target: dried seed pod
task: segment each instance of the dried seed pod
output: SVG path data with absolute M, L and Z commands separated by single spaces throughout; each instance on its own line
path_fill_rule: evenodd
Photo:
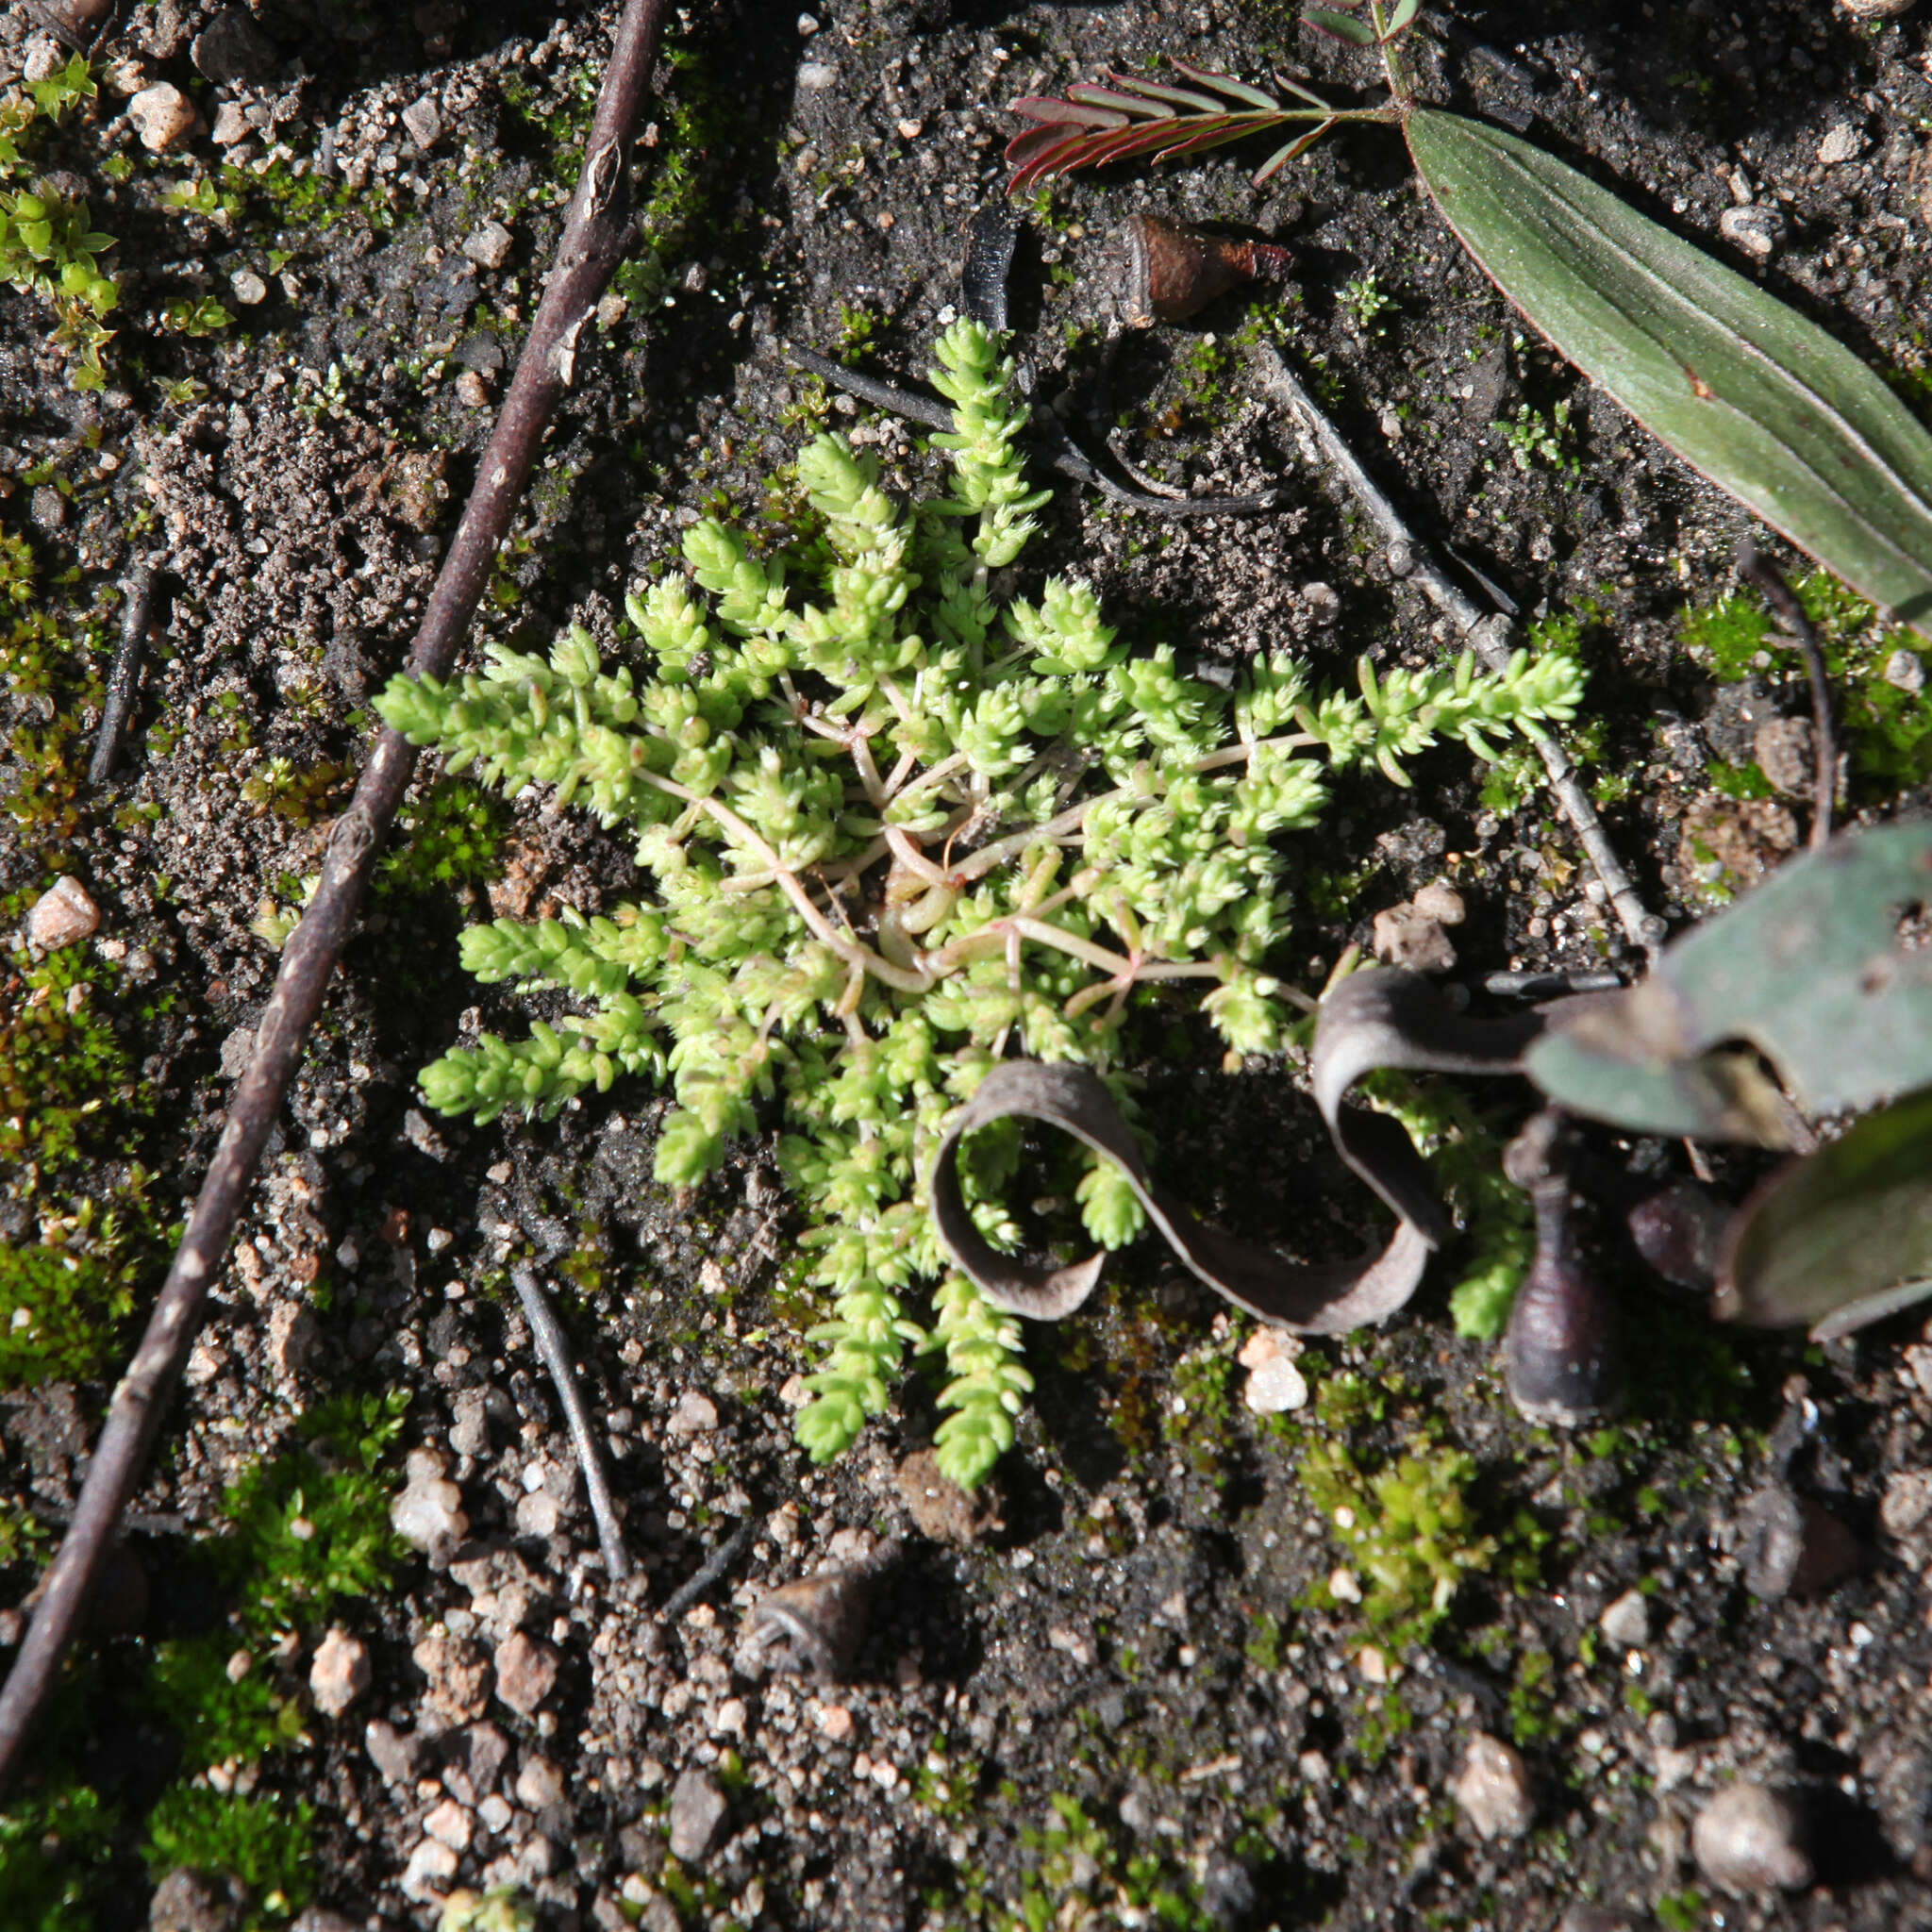
M 1663 1278 L 1677 1287 L 1708 1292 L 1714 1284 L 1730 1210 L 1696 1183 L 1684 1180 L 1666 1187 L 1638 1202 L 1626 1215 L 1626 1225 L 1640 1256 Z
M 1529 1419 L 1560 1426 L 1574 1425 L 1615 1406 L 1620 1376 L 1612 1311 L 1598 1277 L 1582 1254 L 1574 1224 L 1575 1199 L 1568 1182 L 1574 1141 L 1561 1113 L 1548 1108 L 1534 1119 L 1506 1152 L 1504 1167 L 1510 1180 L 1530 1191 L 1538 1227 L 1535 1257 L 1517 1298 L 1504 1341 L 1507 1389 L 1520 1410 Z
M 1253 279 L 1284 281 L 1292 258 L 1290 251 L 1277 245 L 1222 236 L 1158 215 L 1140 213 L 1127 223 L 1124 235 L 1122 319 L 1135 328 L 1184 320 L 1241 281 Z
M 751 1643 L 758 1650 L 772 1649 L 777 1668 L 811 1674 L 820 1683 L 839 1682 L 853 1664 L 865 1637 L 876 1587 L 900 1552 L 899 1539 L 886 1541 L 861 1562 L 815 1574 L 769 1591 L 750 1611 Z

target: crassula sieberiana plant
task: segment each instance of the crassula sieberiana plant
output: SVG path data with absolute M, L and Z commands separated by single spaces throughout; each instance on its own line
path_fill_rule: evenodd
M 774 556 L 713 519 L 686 534 L 686 563 L 628 598 L 635 663 L 606 669 L 591 636 L 575 627 L 543 658 L 492 646 L 488 670 L 447 684 L 397 678 L 378 702 L 387 722 L 509 793 L 541 785 L 631 838 L 649 890 L 604 916 L 475 925 L 463 934 L 462 962 L 479 980 L 567 990 L 581 1016 L 444 1055 L 422 1077 L 431 1105 L 486 1122 L 508 1107 L 541 1112 L 628 1074 L 670 1083 L 675 1101 L 657 1144 L 658 1177 L 680 1188 L 700 1182 L 774 1094 L 784 1118 L 777 1153 L 794 1193 L 814 1278 L 833 1303 L 797 1432 L 815 1458 L 830 1459 L 887 1404 L 908 1347 L 944 1356 L 941 1462 L 958 1481 L 975 1483 L 1008 1443 L 1025 1389 L 1017 1327 L 945 1265 L 923 1196 L 945 1119 L 1003 1055 L 1091 1064 L 1127 1100 L 1125 1027 L 1142 1003 L 1195 996 L 1231 1050 L 1269 1052 L 1305 1005 L 1268 970 L 1292 917 L 1279 841 L 1318 823 L 1332 770 L 1366 762 L 1407 783 L 1401 760 L 1446 736 L 1487 757 L 1510 730 L 1573 715 L 1581 675 L 1571 658 L 1516 659 L 1507 671 L 1358 672 L 1358 691 L 1319 692 L 1287 654 L 1261 660 L 1235 694 L 1182 674 L 1169 644 L 1130 651 L 1080 582 L 1057 577 L 1002 601 L 992 576 L 1020 558 L 1046 493 L 1028 491 L 1016 441 L 1026 419 L 998 339 L 964 322 L 940 339 L 934 380 L 954 408 L 950 494 L 905 507 L 882 489 L 876 464 L 834 435 L 818 437 L 796 465 L 817 534 Z M 1018 1154 L 1017 1136 L 990 1128 L 970 1144 L 963 1179 L 982 1226 L 996 1242 L 1019 1239 L 997 1197 Z M 1135 1236 L 1142 1212 L 1118 1170 L 1093 1160 L 1074 1188 L 1087 1230 L 1109 1249 Z M 908 1297 L 916 1281 L 936 1284 L 927 1306 Z

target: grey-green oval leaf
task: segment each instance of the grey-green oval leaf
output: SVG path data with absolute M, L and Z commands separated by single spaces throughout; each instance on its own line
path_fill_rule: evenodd
M 1406 129 L 1416 169 L 1445 218 L 1497 287 L 1555 346 L 1677 454 L 1865 596 L 1932 637 L 1932 438 L 1874 372 L 1805 317 L 1551 156 L 1494 126 L 1435 110 L 1413 110 Z

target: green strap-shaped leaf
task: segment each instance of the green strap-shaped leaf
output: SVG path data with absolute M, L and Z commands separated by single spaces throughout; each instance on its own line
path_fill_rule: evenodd
M 1932 439 L 1874 372 L 1812 323 L 1560 161 L 1501 129 L 1437 110 L 1413 110 L 1406 129 L 1416 169 L 1450 225 L 1499 289 L 1555 346 L 1686 460 L 1867 597 L 1932 637 Z

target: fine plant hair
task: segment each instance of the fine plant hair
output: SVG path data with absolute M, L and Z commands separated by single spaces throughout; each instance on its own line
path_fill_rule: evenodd
M 1005 591 L 1049 493 L 1028 489 L 1019 440 L 1026 419 L 1000 338 L 963 321 L 940 338 L 934 381 L 953 408 L 948 493 L 902 507 L 882 489 L 877 463 L 833 434 L 815 438 L 796 464 L 816 533 L 769 556 L 716 518 L 686 533 L 685 562 L 627 598 L 640 663 L 608 669 L 581 627 L 564 633 L 545 658 L 495 645 L 481 675 L 393 679 L 376 706 L 389 724 L 509 794 L 541 784 L 630 838 L 649 891 L 602 916 L 478 924 L 462 935 L 462 963 L 479 979 L 575 994 L 580 1015 L 449 1052 L 423 1072 L 424 1093 L 437 1109 L 487 1121 L 512 1107 L 541 1115 L 629 1074 L 672 1086 L 655 1158 L 659 1181 L 688 1189 L 716 1170 L 766 1100 L 783 1116 L 777 1153 L 800 1211 L 812 1279 L 833 1302 L 797 1434 L 816 1460 L 836 1457 L 887 1404 L 908 1348 L 942 1358 L 941 1467 L 970 1487 L 1008 1445 L 1027 1389 L 1017 1326 L 945 1264 L 924 1197 L 946 1119 L 1004 1055 L 1089 1064 L 1130 1108 L 1128 1018 L 1144 1004 L 1194 998 L 1231 1051 L 1276 1052 L 1307 1001 L 1268 971 L 1293 918 L 1279 840 L 1319 822 L 1333 771 L 1371 764 L 1403 786 L 1406 760 L 1443 737 L 1491 758 L 1509 732 L 1573 717 L 1583 675 L 1566 656 L 1376 675 L 1364 658 L 1355 691 L 1320 691 L 1287 652 L 1261 658 L 1233 695 L 1180 672 L 1170 644 L 1130 653 L 1082 582 L 1049 576 L 1030 597 Z M 1022 1233 L 998 1198 L 1021 1154 L 1017 1131 L 994 1127 L 967 1144 L 963 1186 L 988 1239 L 1013 1247 Z M 1090 1155 L 1070 1190 L 1091 1239 L 1116 1249 L 1139 1232 L 1142 1209 L 1120 1171 Z M 908 1297 L 917 1281 L 935 1283 L 926 1311 Z

